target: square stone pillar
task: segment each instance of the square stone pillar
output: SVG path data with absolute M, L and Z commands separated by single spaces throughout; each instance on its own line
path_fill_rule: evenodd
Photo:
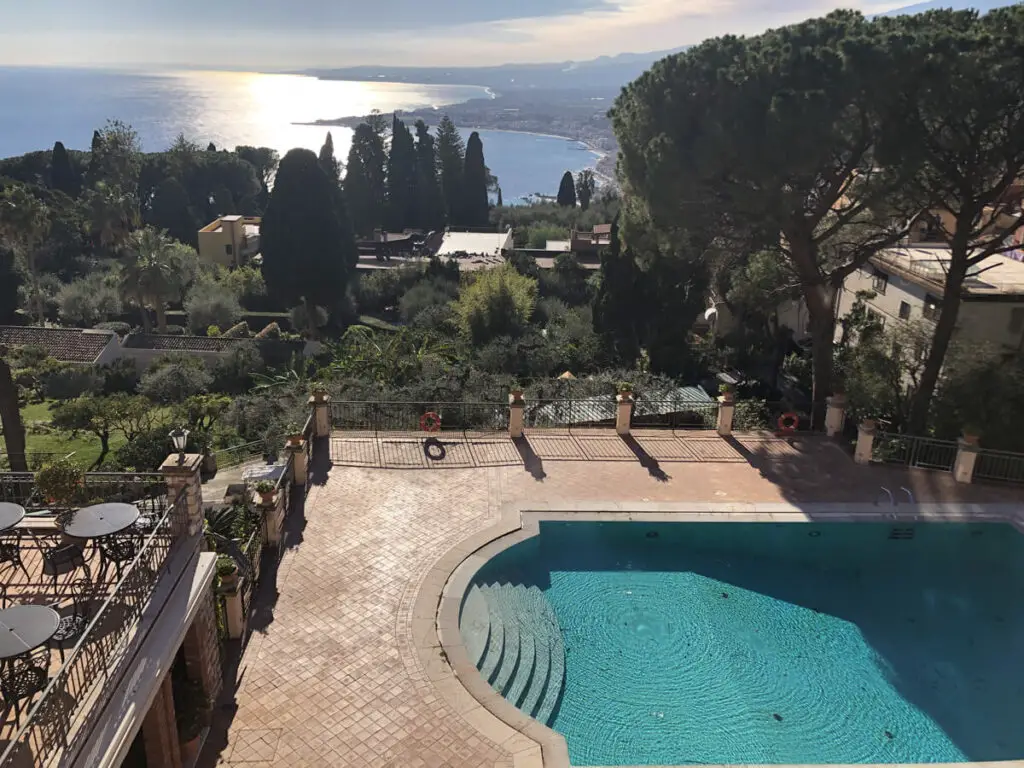
M 953 475 L 956 482 L 968 484 L 972 483 L 973 475 L 980 448 L 977 444 L 962 437 L 958 439 L 957 453 L 953 465 Z
M 525 401 L 521 390 L 513 390 L 509 396 L 509 434 L 512 439 L 523 437 L 524 429 L 524 419 Z
M 847 399 L 845 394 L 838 393 L 827 398 L 827 408 L 825 422 L 825 427 L 827 436 L 834 437 L 842 432 L 845 418 L 845 412 L 847 405 Z
M 314 437 L 320 438 L 329 436 L 331 431 L 331 412 L 330 405 L 331 401 L 329 393 L 323 392 L 315 392 L 309 399 L 308 403 L 313 410 L 313 428 Z
M 158 689 L 155 697 L 143 721 L 142 732 L 146 763 L 149 768 L 182 768 L 182 761 L 174 708 L 173 694 L 169 674 L 165 674 L 164 678 Z
M 717 424 L 717 431 L 720 436 L 731 436 L 736 404 L 734 393 L 728 392 L 718 398 L 719 404 Z
M 207 590 L 194 621 L 187 631 L 183 643 L 183 651 L 189 678 L 199 682 L 210 701 L 215 702 L 221 691 L 223 680 L 220 652 L 220 643 L 217 632 L 214 604 L 214 596 L 211 590 Z
M 866 420 L 858 426 L 858 436 L 854 456 L 855 463 L 862 464 L 869 464 L 872 457 L 874 436 L 876 432 L 876 423 L 872 420 Z
M 225 616 L 228 638 L 233 639 L 241 639 L 245 636 L 247 619 L 243 606 L 243 598 L 241 590 L 241 577 L 233 586 L 220 592 L 224 596 Z M 252 578 L 251 575 L 243 578 Z
M 187 512 L 187 534 L 191 536 L 201 533 L 203 529 L 203 504 L 200 472 L 203 460 L 202 454 L 186 454 L 182 457 L 178 454 L 171 454 L 165 460 L 159 470 L 164 476 L 167 484 L 169 500 L 172 504 L 183 490 L 186 494 Z M 180 527 L 180 521 L 172 520 L 172 525 Z M 172 531 L 176 536 L 183 532 L 176 528 Z
M 626 391 L 616 394 L 616 431 L 618 435 L 625 436 L 630 434 L 632 412 L 634 403 L 634 397 L 632 392 Z
M 278 547 L 281 541 L 285 515 L 285 492 L 280 492 L 275 495 L 274 503 L 268 506 L 258 505 L 257 507 L 263 517 L 265 529 L 265 544 L 269 546 Z
M 307 456 L 306 450 L 307 446 L 307 442 L 304 438 L 298 445 L 287 445 L 285 451 L 291 454 L 291 458 L 293 470 L 293 484 L 300 486 L 306 485 L 308 475 Z

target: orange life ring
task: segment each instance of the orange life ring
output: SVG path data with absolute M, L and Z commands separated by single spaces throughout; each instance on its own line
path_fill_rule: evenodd
M 423 432 L 436 432 L 440 430 L 441 426 L 441 417 L 435 412 L 425 412 L 420 419 L 420 427 Z
M 795 431 L 799 424 L 799 415 L 793 412 L 785 412 L 779 418 L 777 424 L 779 432 L 790 434 Z

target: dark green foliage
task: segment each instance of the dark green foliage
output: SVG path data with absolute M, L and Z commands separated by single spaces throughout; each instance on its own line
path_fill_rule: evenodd
M 621 248 L 617 218 L 612 227 L 611 246 L 601 254 L 600 286 L 595 299 L 593 312 L 594 328 L 601 338 L 606 352 L 610 358 L 630 368 L 640 356 L 640 321 L 646 313 L 643 300 L 642 276 L 631 250 Z
M 150 210 L 146 218 L 147 223 L 160 229 L 165 229 L 170 236 L 180 241 L 196 247 L 198 242 L 198 230 L 201 225 L 192 209 L 188 193 L 183 184 L 175 177 L 171 176 L 164 179 L 155 190 Z
M 594 173 L 591 169 L 584 169 L 577 174 L 575 185 L 576 191 L 576 196 L 583 211 L 587 211 L 596 188 L 596 181 Z
M 212 377 L 201 360 L 185 355 L 167 356 L 153 365 L 142 377 L 139 387 L 139 392 L 154 402 L 162 404 L 171 404 L 184 402 L 187 398 L 208 392 L 212 384 Z
M 362 123 L 355 130 L 348 157 L 344 188 L 354 231 L 361 236 L 367 236 L 383 225 L 386 200 L 386 176 L 387 154 L 382 137 L 368 124 Z
M 101 380 L 100 393 L 106 395 L 121 393 L 134 394 L 140 381 L 140 375 L 134 359 L 129 358 L 118 358 L 108 364 L 99 366 L 95 369 Z
M 211 141 L 208 145 L 206 149 L 209 152 L 216 152 L 217 150 L 216 145 Z
M 403 320 L 407 322 L 414 322 L 423 311 L 438 306 L 445 306 L 458 296 L 458 284 L 441 278 L 431 278 L 417 283 L 402 296 L 399 302 L 400 313 Z
M 470 136 L 466 145 L 463 182 L 463 194 L 464 206 L 460 224 L 469 227 L 487 227 L 489 217 L 488 186 L 488 172 L 485 164 L 482 141 L 475 130 Z
M 79 174 L 73 167 L 68 154 L 62 142 L 58 141 L 54 144 L 51 156 L 50 181 L 51 187 L 72 197 L 78 196 L 81 188 L 81 178 Z
M 572 208 L 576 206 L 576 191 L 575 184 L 571 171 L 566 171 L 562 176 L 557 194 L 557 205 Z
M 464 205 L 464 175 L 465 147 L 459 131 L 447 115 L 442 118 L 437 127 L 436 134 L 437 158 L 443 197 L 445 202 L 447 221 L 454 224 L 462 224 Z
M 325 306 L 332 304 L 351 277 L 358 256 L 348 216 L 339 217 L 337 190 L 319 166 L 316 156 L 310 150 L 293 149 L 281 161 L 274 188 L 261 227 L 264 277 L 269 294 L 289 307 L 300 303 Z M 309 328 L 310 333 L 315 335 L 316 328 Z
M 416 204 L 415 208 L 416 216 L 415 222 L 411 226 L 428 231 L 435 231 L 443 228 L 446 220 L 445 205 L 438 179 L 435 141 L 424 122 L 420 120 L 415 123 L 416 135 Z
M 540 272 L 540 291 L 542 295 L 555 296 L 571 306 L 585 304 L 591 299 L 587 282 L 589 275 L 588 271 L 582 267 L 577 256 L 569 251 L 556 256 L 553 269 Z
M 336 184 L 340 183 L 340 165 L 335 156 L 334 144 L 331 132 L 328 132 L 324 143 L 321 148 L 318 158 L 319 165 L 327 177 Z
M 279 165 L 279 156 L 276 150 L 265 147 L 256 147 L 243 145 L 235 147 L 235 154 L 253 166 L 260 184 L 260 190 L 257 200 L 259 210 L 264 211 L 269 198 L 269 188 Z
M 41 392 L 45 398 L 57 400 L 69 400 L 85 394 L 94 393 L 100 390 L 102 386 L 102 378 L 93 368 L 71 365 L 66 365 L 58 368 L 46 374 L 41 380 L 42 387 Z
M 212 378 L 211 391 L 232 395 L 241 395 L 249 391 L 254 383 L 253 375 L 261 374 L 265 369 L 263 359 L 257 346 L 252 342 L 241 342 L 231 348 L 228 354 L 216 362 L 211 368 Z
M 0 324 L 13 324 L 16 320 L 16 313 L 19 307 L 19 291 L 22 281 L 21 276 L 15 266 L 14 253 L 0 245 Z
M 146 430 L 114 451 L 113 465 L 122 470 L 130 468 L 140 472 L 155 471 L 173 450 L 168 435 L 172 425 L 163 425 Z M 191 444 L 186 450 L 195 450 Z M 191 434 L 188 442 L 193 443 Z
M 503 205 L 502 191 L 499 185 L 497 192 L 497 196 L 496 205 L 501 208 Z
M 391 142 L 387 166 L 387 202 L 385 216 L 385 227 L 390 231 L 400 232 L 407 226 L 412 227 L 417 220 L 417 156 L 412 136 L 405 124 L 395 115 L 392 122 Z

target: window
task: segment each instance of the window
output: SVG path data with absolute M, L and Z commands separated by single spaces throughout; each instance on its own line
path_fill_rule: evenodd
M 874 269 L 872 277 L 872 287 L 876 294 L 881 295 L 885 295 L 888 281 L 888 275 L 880 270 Z
M 901 300 L 899 308 L 899 318 L 902 320 L 906 320 L 910 318 L 911 314 L 911 307 L 909 303 L 902 301 Z
M 930 294 L 926 294 L 922 310 L 923 317 L 928 320 L 937 320 L 940 309 L 940 300 L 932 295 Z
M 225 247 L 225 251 L 226 255 L 230 256 L 233 255 L 233 248 L 232 244 L 227 244 L 223 247 Z
M 1015 334 L 1024 330 L 1024 307 L 1011 308 L 1008 332 Z

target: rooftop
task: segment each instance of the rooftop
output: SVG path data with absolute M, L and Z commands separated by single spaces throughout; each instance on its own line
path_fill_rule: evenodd
M 91 363 L 96 360 L 114 335 L 113 331 L 90 329 L 0 326 L 0 344 L 12 346 L 25 346 L 30 345 L 42 347 L 50 357 L 62 362 Z
M 902 246 L 883 250 L 872 259 L 877 264 L 896 271 L 914 282 L 923 282 L 929 287 L 944 288 L 945 278 L 950 260 L 950 252 L 947 246 Z M 976 297 L 1016 295 L 1024 295 L 1024 261 L 1013 258 L 1009 253 L 989 257 L 970 270 L 964 284 L 968 296 Z
M 502 251 L 512 248 L 512 238 L 510 232 L 450 232 L 445 232 L 441 245 L 436 253 L 437 257 L 453 256 L 458 253 L 465 253 L 471 255 L 498 257 L 502 256 Z

